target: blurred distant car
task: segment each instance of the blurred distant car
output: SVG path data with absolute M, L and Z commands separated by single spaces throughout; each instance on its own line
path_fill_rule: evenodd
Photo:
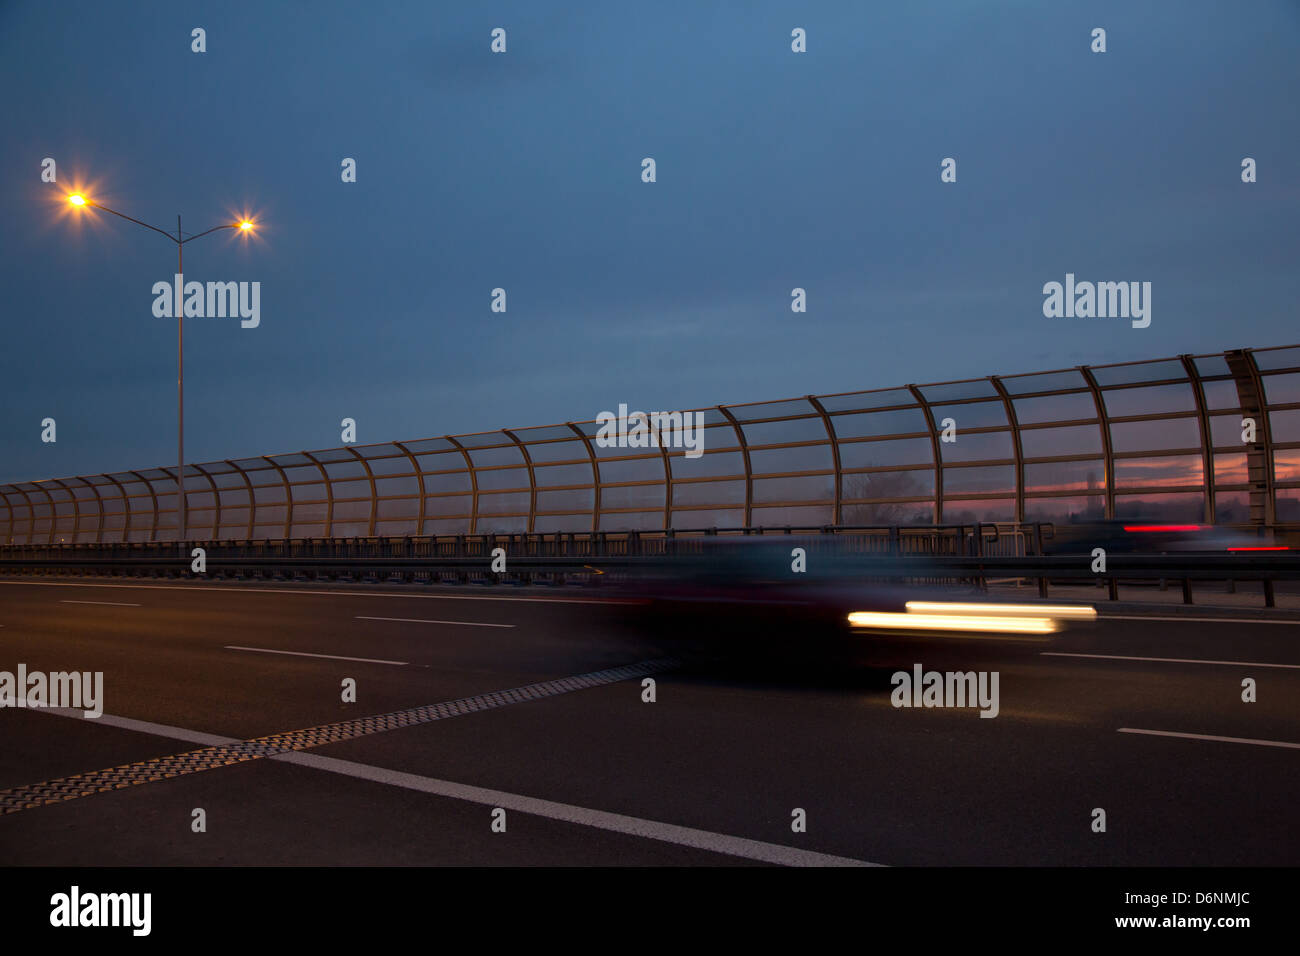
M 1262 537 L 1253 532 L 1215 525 L 1149 522 L 1137 520 L 1113 520 L 1056 526 L 1053 535 L 1044 537 L 1043 548 L 1046 554 L 1085 554 L 1100 546 L 1110 554 L 1123 553 L 1156 554 L 1179 553 L 1210 553 L 1289 550 L 1284 546 L 1276 544 L 1272 537 Z

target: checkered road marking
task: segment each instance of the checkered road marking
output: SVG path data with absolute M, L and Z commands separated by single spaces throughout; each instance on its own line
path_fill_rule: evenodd
M 266 736 L 232 744 L 209 747 L 0 791 L 0 813 L 7 814 L 106 792 L 346 740 L 557 695 L 659 673 L 678 666 L 675 659 L 660 659 L 449 701 Z

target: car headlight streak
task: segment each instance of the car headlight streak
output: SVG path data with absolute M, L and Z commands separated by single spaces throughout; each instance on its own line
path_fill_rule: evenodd
M 1039 635 L 1055 633 L 1061 629 L 1061 622 L 1067 620 L 1093 621 L 1097 616 L 1095 609 L 1088 606 L 993 604 L 946 602 L 908 601 L 905 613 L 891 612 L 851 612 L 847 619 L 854 628 L 888 630 L 912 630 Z

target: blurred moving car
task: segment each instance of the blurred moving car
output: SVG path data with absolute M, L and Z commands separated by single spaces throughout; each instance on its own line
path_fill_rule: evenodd
M 664 542 L 664 554 L 649 556 L 619 570 L 611 585 L 622 596 L 638 599 L 641 619 L 659 633 L 683 632 L 726 641 L 898 636 L 909 639 L 945 637 L 1028 640 L 1044 640 L 1072 624 L 1096 618 L 1092 608 L 1030 603 L 989 602 L 981 591 L 952 583 L 949 573 L 927 558 L 871 551 L 870 542 L 848 535 L 753 535 L 680 538 Z

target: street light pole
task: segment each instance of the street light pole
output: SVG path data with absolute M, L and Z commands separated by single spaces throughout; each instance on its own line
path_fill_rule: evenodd
M 178 466 L 177 473 L 178 495 L 178 525 L 177 532 L 183 555 L 187 528 L 187 503 L 184 482 L 184 453 L 183 449 L 184 421 L 183 390 L 183 306 L 177 310 L 178 332 Z M 181 227 L 181 215 L 178 213 L 177 251 L 178 255 L 177 276 L 183 276 L 183 235 Z M 184 297 L 182 288 L 177 301 L 183 303 Z
M 181 306 L 177 311 L 178 333 L 178 403 L 177 538 L 183 547 L 187 532 L 187 507 L 184 480 L 184 437 L 183 372 L 183 288 L 175 291 L 175 299 Z M 68 197 L 70 204 L 79 207 L 93 207 L 154 231 L 176 243 L 178 256 L 177 277 L 183 276 L 183 248 L 184 244 L 222 229 L 231 228 L 246 234 L 253 229 L 254 223 L 249 220 L 221 224 L 198 234 L 187 237 L 183 236 L 180 214 L 177 218 L 177 234 L 173 237 L 170 233 L 105 206 L 80 194 L 73 194 Z

